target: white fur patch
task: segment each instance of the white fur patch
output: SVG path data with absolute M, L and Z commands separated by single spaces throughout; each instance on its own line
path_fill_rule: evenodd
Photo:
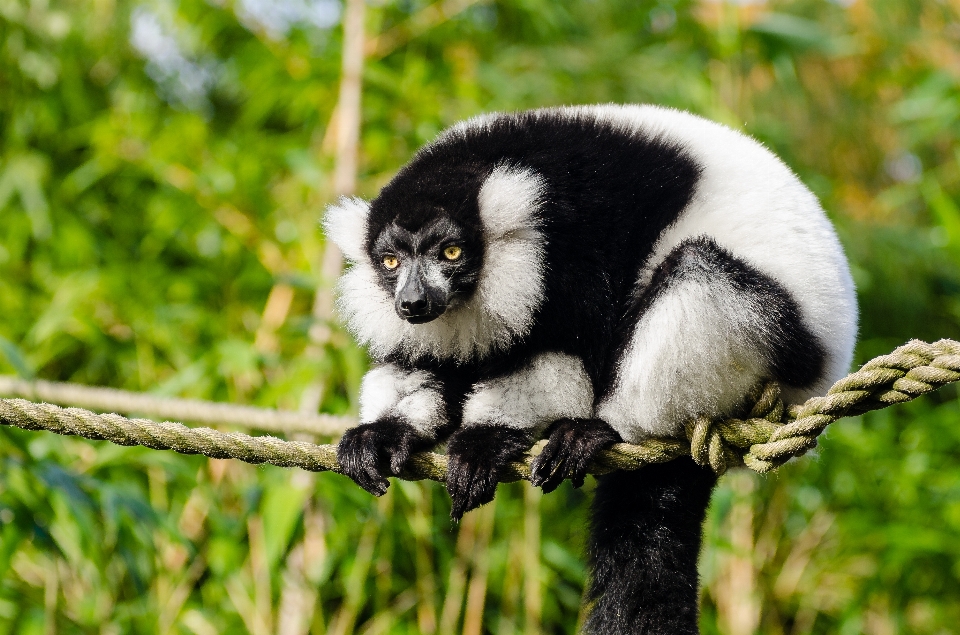
M 714 416 L 731 411 L 746 392 L 762 378 L 767 368 L 759 339 L 760 327 L 754 322 L 759 310 L 728 284 L 715 280 L 680 280 L 659 297 L 639 321 L 618 368 L 617 379 L 612 390 L 597 407 L 597 417 L 607 422 L 628 442 L 637 442 L 648 436 L 669 437 L 682 433 L 682 424 L 699 415 Z
M 360 391 L 360 408 L 359 419 L 361 423 L 371 423 L 388 416 L 397 417 L 410 424 L 420 432 L 429 437 L 435 436 L 437 429 L 447 423 L 445 407 L 437 380 L 427 371 L 408 371 L 392 364 L 386 364 L 370 370 L 363 378 Z
M 324 214 L 323 225 L 325 235 L 338 246 L 347 258 L 354 262 L 367 260 L 364 244 L 367 230 L 367 217 L 369 213 L 369 203 L 359 198 L 341 197 L 337 204 L 329 206 Z
M 496 424 L 539 431 L 560 418 L 588 418 L 592 416 L 594 395 L 591 383 L 579 358 L 559 353 L 544 353 L 537 356 L 526 366 L 514 374 L 475 385 L 464 404 L 463 425 Z
M 355 263 L 342 277 L 339 286 L 338 307 L 349 328 L 360 343 L 369 346 L 374 357 L 381 357 L 393 352 L 401 352 L 411 357 L 426 355 L 439 359 L 472 360 L 508 348 L 516 337 L 525 335 L 532 328 L 534 314 L 543 299 L 544 249 L 537 213 L 544 186 L 542 179 L 532 172 L 503 166 L 495 169 L 481 189 L 479 201 L 486 245 L 484 265 L 474 295 L 462 304 L 450 307 L 441 317 L 425 324 L 415 325 L 402 320 L 395 312 L 394 299 L 380 286 L 373 266 L 366 257 L 355 259 Z

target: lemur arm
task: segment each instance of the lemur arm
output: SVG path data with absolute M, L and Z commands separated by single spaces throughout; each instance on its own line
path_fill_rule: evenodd
M 443 383 L 430 371 L 404 368 L 396 364 L 386 363 L 373 368 L 363 378 L 360 393 L 360 425 L 347 431 L 338 444 L 337 454 L 344 473 L 369 492 L 379 496 L 386 492 L 389 483 L 380 470 L 385 470 L 392 475 L 398 476 L 412 453 L 434 446 L 447 435 L 459 417 L 457 403 L 463 395 L 450 395 L 451 387 Z
M 594 389 L 581 360 L 577 357 L 555 352 L 544 352 L 533 357 L 514 372 L 476 383 L 464 401 L 462 427 L 451 437 L 448 447 L 448 468 L 447 487 L 452 499 L 452 516 L 456 519 L 467 511 L 492 500 L 501 471 L 507 463 L 520 459 L 538 437 L 554 424 L 591 421 L 593 411 Z

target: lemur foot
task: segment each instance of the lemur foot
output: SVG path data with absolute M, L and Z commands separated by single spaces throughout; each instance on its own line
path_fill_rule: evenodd
M 532 443 L 532 435 L 527 431 L 500 425 L 481 425 L 462 429 L 452 436 L 448 445 L 447 489 L 452 500 L 451 519 L 458 521 L 464 513 L 491 501 L 494 497 L 500 474 L 504 466 L 523 457 Z
M 411 425 L 394 419 L 388 419 L 372 423 L 362 424 L 346 431 L 337 446 L 337 458 L 344 474 L 348 476 L 361 487 L 375 496 L 382 496 L 387 490 L 389 482 L 383 475 L 384 469 L 389 475 L 398 476 L 412 452 L 429 446 L 430 442 L 423 439 Z
M 531 468 L 532 474 L 531 481 L 534 485 L 542 487 L 544 492 L 550 492 L 556 489 L 565 478 L 570 478 L 574 487 L 579 487 L 583 485 L 586 472 L 594 457 L 598 452 L 622 441 L 620 435 L 604 421 L 597 419 L 560 419 L 552 424 L 548 430 L 549 440 L 540 454 L 535 457 Z

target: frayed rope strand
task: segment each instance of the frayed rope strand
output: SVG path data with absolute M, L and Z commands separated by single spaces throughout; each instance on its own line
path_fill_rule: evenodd
M 824 397 L 815 397 L 799 405 L 785 409 L 777 383 L 768 383 L 746 398 L 745 418 L 712 421 L 703 417 L 690 421 L 685 427 L 686 439 L 650 439 L 636 445 L 621 443 L 598 455 L 590 472 L 597 475 L 621 469 L 634 470 L 648 464 L 668 461 L 690 454 L 698 464 L 708 465 L 719 474 L 733 467 L 744 466 L 764 474 L 816 446 L 818 436 L 836 419 L 905 402 L 960 379 L 960 342 L 945 339 L 931 344 L 915 340 L 870 361 L 859 370 L 838 381 Z M 301 468 L 307 470 L 340 472 L 335 446 L 283 440 L 274 437 L 222 432 L 204 427 L 191 428 L 178 423 L 135 419 L 19 399 L 0 399 L 0 423 L 28 430 L 42 430 L 129 446 L 136 445 L 222 459 L 236 459 L 249 463 Z M 411 457 L 401 478 L 408 480 L 428 479 L 442 482 L 446 479 L 447 456 L 425 451 Z M 531 458 L 512 464 L 501 477 L 502 483 L 529 479 Z

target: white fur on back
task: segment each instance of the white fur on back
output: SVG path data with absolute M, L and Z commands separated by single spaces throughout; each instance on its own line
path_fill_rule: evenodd
M 580 359 L 564 354 L 551 352 L 538 355 L 526 366 L 515 373 L 490 381 L 476 384 L 464 404 L 463 425 L 496 424 L 539 431 L 558 419 L 565 418 L 588 418 L 592 416 L 594 395 L 591 383 Z
M 637 131 L 679 143 L 703 168 L 694 197 L 677 221 L 662 234 L 646 267 L 646 277 L 681 241 L 704 234 L 738 257 L 783 284 L 800 307 L 805 326 L 815 334 L 826 350 L 826 366 L 820 381 L 808 390 L 785 391 L 785 398 L 793 403 L 823 392 L 849 370 L 857 329 L 857 309 L 854 287 L 843 250 L 830 223 L 812 192 L 772 153 L 755 140 L 719 124 L 685 112 L 650 106 L 603 106 L 563 109 L 563 113 L 588 113 L 628 131 Z
M 394 300 L 379 284 L 376 272 L 366 253 L 361 253 L 340 281 L 338 303 L 341 314 L 358 341 L 367 346 L 376 358 L 400 351 L 412 357 L 427 355 L 439 359 L 471 360 L 508 348 L 515 338 L 526 334 L 532 326 L 533 316 L 543 299 L 544 249 L 537 212 L 544 188 L 543 179 L 529 171 L 502 166 L 494 170 L 483 185 L 479 197 L 480 211 L 486 245 L 483 268 L 475 291 L 471 298 L 456 306 L 452 306 L 440 317 L 426 324 L 414 325 L 403 320 L 395 313 Z
M 386 364 L 370 370 L 364 377 L 361 385 L 359 418 L 361 423 L 371 423 L 386 417 L 397 417 L 408 423 L 426 436 L 434 437 L 437 429 L 447 423 L 445 406 L 436 378 L 426 371 L 408 371 L 392 364 Z
M 349 260 L 356 262 L 366 259 L 364 245 L 369 207 L 367 201 L 354 197 L 341 197 L 336 205 L 329 206 L 325 213 L 323 223 L 325 235 L 337 245 Z

